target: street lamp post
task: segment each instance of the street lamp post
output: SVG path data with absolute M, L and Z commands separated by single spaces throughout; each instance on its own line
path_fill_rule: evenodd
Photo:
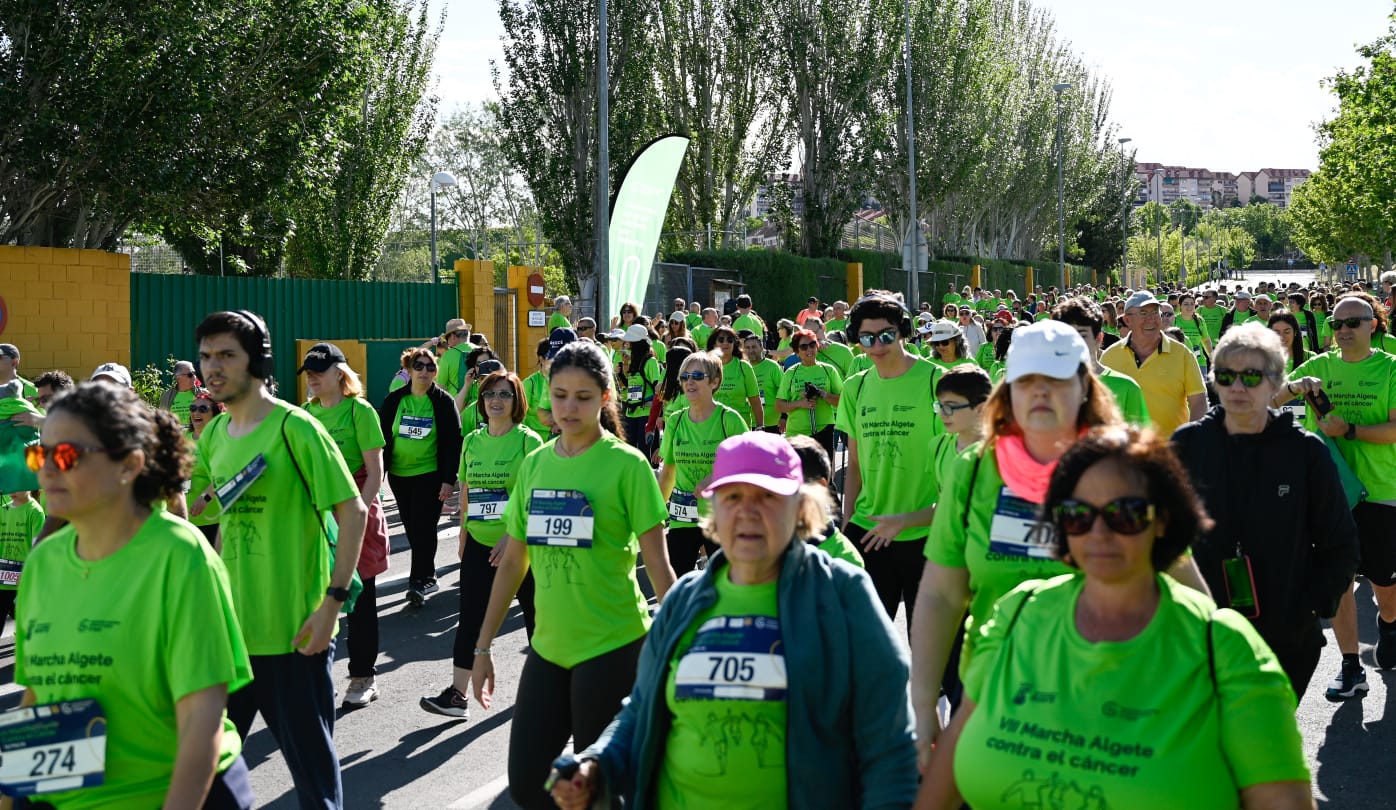
M 1123 137 L 1118 139 L 1120 147 L 1122 174 L 1122 249 L 1121 284 L 1127 284 L 1126 278 L 1128 274 L 1128 222 L 1130 209 L 1129 202 L 1129 195 L 1128 170 L 1126 165 L 1124 145 L 1133 139 Z
M 908 270 L 908 307 L 914 311 L 919 305 L 920 298 L 919 281 L 919 265 L 921 233 L 919 227 L 919 222 L 916 180 L 916 148 L 915 144 L 911 52 L 912 27 L 911 8 L 911 0 L 906 0 L 905 6 L 906 22 L 905 67 L 907 76 L 906 99 L 909 157 L 908 170 L 909 176 L 910 218 L 908 233 L 910 244 L 910 266 Z
M 454 175 L 446 171 L 439 171 L 434 174 L 430 181 L 430 206 L 431 216 L 430 239 L 430 248 L 433 284 L 439 283 L 439 272 L 437 248 L 437 232 L 436 195 L 438 188 L 456 187 L 458 183 Z
M 1062 93 L 1072 87 L 1072 83 L 1058 83 L 1053 85 L 1056 96 L 1056 129 L 1058 181 L 1058 201 L 1059 273 L 1065 273 L 1064 246 L 1064 175 L 1063 170 L 1064 146 L 1062 136 Z

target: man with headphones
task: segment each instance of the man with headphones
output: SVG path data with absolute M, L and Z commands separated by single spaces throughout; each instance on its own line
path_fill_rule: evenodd
M 273 370 L 270 334 L 257 314 L 242 310 L 209 314 L 196 329 L 200 361 L 209 395 L 228 409 L 209 424 L 200 439 L 199 470 L 211 480 L 217 495 L 207 496 L 204 511 L 219 516 L 221 553 L 227 567 L 235 606 L 253 668 L 254 681 L 228 697 L 228 713 L 244 740 L 259 710 L 287 761 L 302 807 L 343 808 L 343 796 L 338 759 L 332 737 L 336 698 L 331 675 L 338 613 L 347 600 L 366 524 L 366 510 L 339 450 L 321 423 L 303 410 L 274 397 L 269 387 Z
M 905 601 L 910 621 L 924 560 L 922 556 L 938 490 L 937 473 L 931 443 L 945 428 L 935 412 L 935 386 L 944 370 L 905 349 L 905 341 L 913 332 L 910 311 L 891 294 L 871 293 L 855 303 L 849 315 L 848 338 L 858 343 L 873 365 L 845 382 L 835 425 L 848 436 L 848 457 L 842 503 L 843 533 L 861 549 L 867 571 L 890 618 L 895 618 L 900 603 Z

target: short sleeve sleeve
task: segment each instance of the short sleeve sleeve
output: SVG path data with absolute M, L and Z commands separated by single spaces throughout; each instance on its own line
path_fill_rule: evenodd
M 353 415 L 356 436 L 360 449 L 366 451 L 384 447 L 386 443 L 377 414 L 369 403 L 362 399 L 357 397 L 352 400 L 352 406 L 357 410 Z
M 662 461 L 665 465 L 670 465 L 674 464 L 673 450 L 674 436 L 677 427 L 677 423 L 679 416 L 675 415 L 672 423 L 666 425 L 666 429 L 662 431 L 661 445 L 659 454 Z
M 657 480 L 647 462 L 642 457 L 626 455 L 626 491 L 630 493 L 627 505 L 627 510 L 631 529 L 637 534 L 645 532 L 664 521 L 668 516 L 667 505 L 659 488 Z
M 1295 715 L 1294 693 L 1276 658 L 1247 620 L 1228 608 L 1217 612 L 1211 623 L 1218 691 L 1220 699 L 1222 749 L 1240 788 L 1276 781 L 1308 780 L 1310 775 L 1304 759 L 1303 747 Z
M 531 504 L 533 472 L 536 464 L 527 457 L 520 466 L 515 481 L 514 490 L 508 499 L 504 518 L 507 535 L 523 542 L 527 535 L 527 517 Z
M 178 612 L 166 612 L 163 649 L 165 676 L 175 700 L 211 686 L 226 684 L 230 693 L 251 681 L 251 669 L 241 630 L 234 610 L 226 572 L 221 561 L 207 550 L 201 536 L 199 543 L 170 563 L 176 568 L 172 603 L 180 606 Z
M 998 664 L 998 651 L 1002 646 L 1014 617 L 1018 615 L 1025 601 L 1030 598 L 1039 583 L 1033 582 L 1030 589 L 1021 585 L 996 603 L 987 621 L 969 629 L 965 644 L 974 648 L 974 654 L 963 674 L 965 695 L 977 703 L 982 702 L 985 688 Z
M 776 398 L 782 400 L 790 400 L 790 394 L 791 382 L 793 378 L 793 367 L 783 371 L 779 383 Z
M 751 364 L 743 360 L 741 363 L 741 371 L 747 391 L 747 398 L 756 397 L 760 395 L 759 387 L 754 369 Z
M 953 460 L 949 466 L 948 479 L 943 486 L 924 552 L 925 558 L 934 563 L 951 568 L 967 568 L 966 553 L 965 511 L 970 509 L 970 482 L 978 457 L 978 450 L 973 448 Z

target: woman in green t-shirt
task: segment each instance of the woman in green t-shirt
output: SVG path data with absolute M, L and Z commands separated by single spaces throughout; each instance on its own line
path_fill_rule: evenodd
M 832 365 L 817 361 L 818 339 L 812 331 L 802 328 L 791 338 L 800 362 L 783 372 L 773 407 L 786 417 L 786 435 L 809 435 L 817 441 L 829 456 L 833 459 L 835 413 L 843 388 L 842 377 Z
M 704 537 L 699 525 L 698 484 L 710 475 L 717 446 L 729 436 L 748 431 L 749 427 L 734 410 L 715 401 L 713 397 L 722 380 L 722 365 L 713 353 L 701 352 L 686 356 L 677 376 L 686 406 L 676 413 L 665 432 L 660 451 L 659 485 L 668 505 L 669 519 L 666 541 L 671 564 L 677 577 L 694 570 L 701 548 L 711 557 L 718 547 Z
M 759 385 L 753 368 L 739 353 L 740 337 L 731 326 L 719 326 L 713 330 L 707 341 L 706 351 L 716 351 L 720 354 L 723 367 L 723 382 L 715 396 L 717 401 L 737 411 L 749 425 L 764 425 L 764 409 L 761 402 Z
M 461 422 L 455 399 L 435 382 L 436 362 L 429 350 L 417 347 L 403 352 L 400 363 L 410 374 L 410 385 L 389 393 L 379 411 L 380 425 L 385 440 L 384 465 L 410 547 L 411 561 L 406 601 L 419 608 L 439 587 L 436 576 L 437 527 L 445 501 L 454 493 L 461 448 Z
M 663 371 L 652 350 L 652 340 L 647 326 L 637 322 L 628 327 L 624 337 L 621 364 L 616 368 L 617 381 L 622 400 L 622 411 L 625 433 L 630 443 L 648 457 L 649 438 L 645 430 L 655 395 L 663 379 Z
M 41 796 L 56 808 L 198 807 L 210 799 L 222 807 L 251 808 L 252 796 L 239 738 L 225 711 L 228 694 L 251 681 L 251 670 L 223 562 L 191 525 L 152 505 L 181 492 L 193 459 L 174 415 L 148 408 L 130 389 L 93 381 L 55 399 L 48 411 L 40 443 L 27 448 L 27 462 L 38 474 L 50 513 L 69 522 L 32 550 L 19 583 L 18 614 L 26 621 L 15 629 L 15 682 L 26 687 L 21 705 L 30 706 L 96 699 L 86 726 L 106 729 L 105 761 L 67 745 L 68 777 L 78 777 L 77 768 L 102 777 L 101 784 Z M 33 737 L 11 726 L 30 746 L 65 747 L 47 718 L 33 721 Z M 85 710 L 72 704 L 62 714 Z
M 460 606 L 453 648 L 453 682 L 438 695 L 423 697 L 419 703 L 428 712 L 463 719 L 468 718 L 468 699 L 474 659 L 473 648 L 487 609 L 498 562 L 505 548 L 498 543 L 505 533 L 503 517 L 516 480 L 516 474 L 524 458 L 542 445 L 542 439 L 522 423 L 530 406 L 521 381 L 512 372 L 494 371 L 481 381 L 477 410 L 485 425 L 469 433 L 464 440 L 460 468 L 462 523 L 459 542 L 460 576 L 459 590 Z M 524 616 L 526 634 L 531 640 L 535 624 L 533 574 L 527 573 L 518 590 L 517 597 Z
M 794 350 L 791 344 L 797 326 L 792 320 L 782 318 L 777 322 L 776 327 L 778 342 L 773 354 L 776 362 L 784 366 L 786 359 L 794 355 Z
M 600 347 L 580 340 L 563 347 L 553 359 L 548 390 L 560 437 L 527 456 L 520 466 L 505 515 L 504 547 L 475 649 L 472 679 L 475 700 L 488 709 L 496 678 L 490 647 L 526 571 L 535 575 L 536 627 L 518 686 L 509 745 L 508 770 L 511 795 L 523 807 L 547 806 L 542 786 L 552 761 L 571 736 L 579 749 L 594 742 L 614 716 L 632 683 L 642 642 L 651 619 L 636 573 L 636 551 L 643 552 L 645 570 L 661 602 L 674 580 L 664 541 L 665 504 L 649 462 L 623 439 L 610 363 Z
M 960 364 L 973 362 L 972 358 L 968 357 L 968 349 L 963 328 L 956 322 L 938 321 L 931 324 L 931 328 L 922 333 L 927 359 L 943 368 L 948 369 Z
M 1033 528 L 1044 547 L 1074 570 L 1065 575 L 1021 585 L 995 605 L 990 615 L 973 627 L 976 653 L 965 675 L 965 700 L 936 746 L 916 808 L 958 808 L 965 802 L 979 810 L 1020 808 L 1050 792 L 1054 805 L 1158 810 L 1180 807 L 1296 809 L 1313 807 L 1309 772 L 1295 715 L 1295 699 L 1278 661 L 1249 622 L 1164 574 L 1211 523 L 1169 445 L 1131 426 L 1110 425 L 1093 429 L 1063 454 L 1049 481 L 1042 508 L 1044 521 Z
M 1279 338 L 1286 355 L 1285 375 L 1289 374 L 1306 361 L 1312 356 L 1306 349 L 1302 333 L 1300 329 L 1298 319 L 1286 310 L 1270 315 L 1267 325 Z
M 1182 330 L 1187 339 L 1187 344 L 1198 358 L 1201 368 L 1205 371 L 1209 365 L 1213 350 L 1208 326 L 1197 313 L 1196 296 L 1188 291 L 1179 296 L 1178 309 L 1173 324 Z
M 677 412 L 689 406 L 678 378 L 683 363 L 694 351 L 688 347 L 691 341 L 686 340 L 669 348 L 668 362 L 665 367 L 665 375 L 659 395 L 662 399 L 662 411 L 658 425 L 661 435 Z

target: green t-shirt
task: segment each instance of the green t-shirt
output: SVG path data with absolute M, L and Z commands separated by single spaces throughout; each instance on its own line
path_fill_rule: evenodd
M 987 341 L 980 346 L 975 356 L 974 361 L 979 367 L 987 372 L 991 370 L 997 361 L 995 352 L 996 348 L 992 341 Z
M 927 360 L 947 371 L 957 366 L 967 364 L 977 364 L 973 358 L 963 357 L 947 363 L 938 359 L 933 347 L 925 346 L 924 349 L 927 353 Z
M 1200 369 L 1205 373 L 1209 363 L 1209 354 L 1201 337 L 1202 330 L 1206 328 L 1205 322 L 1196 319 L 1192 320 L 1177 318 L 1175 324 L 1183 332 L 1186 339 L 1185 344 L 1197 359 Z
M 780 414 L 774 409 L 774 400 L 780 388 L 784 368 L 768 356 L 758 363 L 753 365 L 753 371 L 757 379 L 763 410 L 765 426 L 773 426 L 779 423 Z
M 1142 427 L 1148 426 L 1151 422 L 1141 387 L 1132 377 L 1107 367 L 1102 367 L 1098 377 L 1114 396 L 1124 419 L 1129 423 Z
M 656 789 L 657 806 L 663 810 L 693 810 L 720 806 L 729 810 L 779 808 L 787 805 L 786 730 L 787 726 L 786 673 L 778 612 L 777 581 L 743 586 L 729 582 L 730 567 L 714 577 L 718 600 L 696 616 L 675 647 L 665 682 L 665 701 L 672 718 Z
M 690 332 L 691 336 L 694 341 L 696 346 L 699 351 L 708 351 L 707 341 L 716 327 L 710 327 L 700 321 L 698 325 L 691 328 Z
M 550 436 L 551 430 L 537 417 L 537 409 L 551 411 L 547 376 L 540 370 L 533 373 L 523 381 L 524 392 L 527 403 L 527 408 L 523 424 L 541 437 Z
M 685 316 L 686 326 L 690 332 L 703 323 L 701 314 L 690 312 Z M 703 349 L 700 345 L 699 349 Z
M 932 457 L 927 451 L 933 438 L 945 431 L 933 408 L 935 384 L 943 372 L 928 361 L 916 360 L 907 371 L 895 378 L 883 379 L 875 367 L 846 382 L 837 413 L 837 426 L 855 442 L 862 486 L 854 505 L 851 522 L 865 529 L 874 528 L 873 516 L 916 511 L 933 502 L 938 488 Z M 895 537 L 899 541 L 919 539 L 926 536 L 926 527 L 909 527 Z
M 459 392 L 465 377 L 466 355 L 476 347 L 466 340 L 449 349 L 437 359 L 438 366 L 437 377 L 437 383 L 454 397 Z
M 177 391 L 171 401 L 170 412 L 175 415 L 180 425 L 188 426 L 190 422 L 189 411 L 191 405 L 196 395 L 195 391 L 191 390 L 189 391 Z
M 1132 808 L 1238 808 L 1240 789 L 1267 782 L 1309 780 L 1290 685 L 1275 657 L 1247 620 L 1160 574 L 1160 601 L 1152 619 L 1138 635 L 1126 641 L 1089 643 L 1079 632 L 1073 616 L 1085 577 L 1077 574 L 1023 586 L 1041 588 L 1012 620 L 1025 594 L 1019 591 L 1002 601 L 977 633 L 979 651 L 965 678 L 965 694 L 978 704 L 959 738 L 954 760 L 955 780 L 966 802 L 978 810 L 1036 807 Z
M 327 409 L 317 400 L 312 400 L 304 406 L 305 410 L 323 424 L 338 448 L 351 474 L 357 474 L 364 466 L 363 451 L 385 447 L 385 441 L 377 413 L 367 401 L 359 397 L 346 397 L 333 407 Z
M 87 698 L 98 699 L 107 720 L 105 780 L 101 786 L 40 797 L 60 808 L 149 808 L 161 806 L 169 787 L 179 743 L 175 704 L 187 695 L 224 683 L 232 692 L 251 681 L 251 667 L 238 625 L 225 566 L 201 535 L 186 522 L 163 512 L 153 512 L 127 544 L 105 559 L 90 561 L 77 557 L 75 528 L 67 525 L 33 550 L 17 593 L 17 615 L 25 618 L 16 628 L 15 682 L 33 688 L 39 704 Z M 224 714 L 217 769 L 225 770 L 241 752 L 240 738 Z M 256 598 L 274 598 L 269 587 Z
M 856 355 L 850 364 L 848 372 L 845 376 L 845 382 L 858 374 L 873 368 L 873 364 L 870 356 L 861 353 Z M 911 354 L 919 354 L 913 346 L 908 345 L 906 348 Z
M 566 669 L 642 638 L 651 621 L 636 575 L 638 536 L 665 521 L 667 509 L 651 466 L 641 453 L 613 435 L 606 434 L 586 451 L 570 459 L 557 455 L 554 441 L 526 457 L 519 469 L 505 517 L 508 536 L 525 543 L 530 522 L 535 525 L 535 543 L 526 546 L 535 582 L 536 629 L 531 644 L 542 658 Z M 573 547 L 543 544 L 544 534 L 561 521 L 547 517 L 546 510 L 562 502 L 564 510 L 553 514 L 572 515 L 576 501 L 567 492 L 578 492 L 587 504 L 580 517 L 591 519 L 590 538 Z M 584 520 L 573 519 L 569 527 L 574 534 L 585 533 Z
M 754 370 L 748 362 L 734 355 L 733 359 L 724 364 L 722 381 L 714 396 L 717 401 L 737 411 L 749 426 L 754 419 L 749 399 L 754 397 L 759 399 L 761 392 Z
M 565 315 L 558 311 L 554 311 L 549 317 L 547 323 L 547 329 L 550 334 L 552 330 L 559 328 L 571 328 L 572 324 Z
M 765 330 L 764 322 L 751 310 L 747 314 L 738 316 L 734 319 L 732 329 L 739 333 L 743 330 L 749 330 L 758 336 L 764 338 Z
M 859 568 L 866 568 L 861 554 L 853 543 L 837 528 L 837 524 L 831 522 L 827 528 L 825 537 L 817 544 L 817 548 L 834 558 L 843 560 Z
M 831 334 L 837 331 L 843 331 L 847 329 L 848 322 L 846 318 L 842 319 L 832 319 L 825 323 L 825 328 L 826 334 Z
M 950 475 L 953 465 L 959 454 L 957 448 L 959 440 L 958 434 L 946 432 L 934 437 L 930 449 L 930 453 L 933 459 L 937 483 L 937 493 L 943 491 L 950 479 Z M 935 500 L 939 503 L 939 493 Z
M 674 489 L 669 498 L 669 528 L 693 527 L 697 525 L 699 512 L 696 493 L 700 482 L 710 476 L 717 447 L 724 439 L 747 431 L 749 426 L 736 411 L 718 402 L 714 412 L 701 422 L 692 421 L 689 408 L 683 408 L 668 423 L 661 442 L 660 455 L 663 462 L 674 467 L 676 476 Z
M 1239 326 L 1251 320 L 1258 320 L 1258 316 L 1254 309 L 1249 309 L 1243 312 L 1238 310 L 1232 310 L 1232 328 Z
M 199 442 L 193 440 L 192 434 L 186 434 L 186 439 L 191 443 L 194 465 L 191 474 L 190 487 L 186 495 L 186 506 L 190 515 L 188 520 L 196 526 L 215 525 L 219 523 L 217 506 L 209 503 L 200 515 L 193 515 L 193 508 L 210 484 L 207 465 L 201 463 L 202 448 Z
M 648 417 L 656 391 L 663 385 L 663 371 L 658 360 L 652 355 L 645 362 L 640 373 L 627 373 L 624 390 L 619 392 L 622 398 L 623 415 L 628 418 Z
M 834 366 L 845 379 L 849 376 L 849 370 L 854 360 L 854 355 L 851 349 L 841 344 L 830 342 L 821 346 L 816 353 L 816 359 Z
M 690 406 L 685 395 L 680 390 L 676 396 L 664 402 L 662 417 L 664 420 L 665 428 L 672 423 L 672 421 L 678 412 Z
M 831 394 L 841 394 L 844 387 L 841 373 L 829 363 L 817 362 L 812 365 L 797 364 L 784 371 L 778 390 L 777 399 L 788 402 L 804 400 L 804 388 L 807 382 Z M 788 413 L 786 424 L 786 435 L 812 435 L 825 427 L 835 422 L 836 416 L 833 406 L 820 397 L 816 402 L 812 417 L 808 408 Z
M 401 398 L 392 425 L 395 437 L 389 473 L 402 478 L 430 473 L 437 468 L 436 447 L 437 438 L 432 400 L 426 395 L 416 396 L 409 393 Z
M 651 341 L 651 345 L 652 355 L 661 365 L 665 363 L 667 358 L 667 348 L 661 340 L 656 339 Z
M 1209 306 L 1202 305 L 1197 307 L 1196 314 L 1207 326 L 1210 339 L 1214 345 L 1219 340 L 1222 323 L 1227 311 L 1224 307 L 1219 305 Z
M 464 495 L 461 506 L 471 538 L 482 545 L 493 548 L 505 534 L 504 516 L 509 496 L 513 489 L 517 471 L 524 458 L 544 443 L 538 434 L 524 425 L 520 425 L 499 437 L 491 436 L 487 427 L 478 428 L 464 437 L 462 456 L 458 475 Z
M 1359 363 L 1344 362 L 1338 349 L 1311 358 L 1290 374 L 1290 380 L 1312 375 L 1320 379 L 1337 415 L 1349 423 L 1361 426 L 1388 422 L 1391 409 L 1396 409 L 1396 356 L 1377 350 Z M 1343 458 L 1368 491 L 1371 501 L 1396 501 L 1396 444 L 1378 444 L 1341 438 L 1334 439 Z M 1306 427 L 1313 432 L 1320 433 L 1312 411 L 1306 418 Z
M 1024 581 L 1055 576 L 1072 570 L 1053 556 L 1051 548 L 1031 542 L 1029 532 L 1040 506 L 1016 495 L 1006 486 L 999 472 L 994 451 L 976 443 L 959 454 L 951 466 L 950 478 L 942 492 L 924 552 L 926 559 L 948 568 L 968 569 L 970 598 L 966 641 L 971 641 L 970 628 L 987 619 L 996 601 Z M 966 667 L 972 652 L 967 643 L 962 655 L 961 670 Z M 968 529 L 964 524 L 968 509 Z
M 292 405 L 277 400 L 271 413 L 245 437 L 233 438 L 228 435 L 229 415 L 221 413 L 206 427 L 200 441 L 197 473 L 221 488 L 241 472 L 256 469 L 255 460 L 260 456 L 266 467 L 232 504 L 221 504 L 217 499 L 209 505 L 209 516 L 219 518 L 223 547 L 222 556 L 228 570 L 233 596 L 249 655 L 278 655 L 294 651 L 292 641 L 308 616 L 322 603 L 329 582 L 334 558 L 325 532 L 334 518 L 329 513 L 336 505 L 359 496 L 358 489 L 329 433 L 319 421 Z
M 33 545 L 33 541 L 43 526 L 45 519 L 44 509 L 32 498 L 23 504 L 17 503 L 9 499 L 0 507 L 0 590 L 15 590 L 17 586 L 12 580 L 17 579 Z

